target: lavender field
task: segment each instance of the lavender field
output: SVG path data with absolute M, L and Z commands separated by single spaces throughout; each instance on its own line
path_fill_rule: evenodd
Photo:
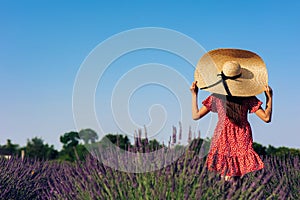
M 40 161 L 28 159 L 21 160 L 20 158 L 0 159 L 0 199 L 81 199 L 194 199 L 300 199 L 300 165 L 298 156 L 286 156 L 282 157 L 270 156 L 262 157 L 265 164 L 265 169 L 252 173 L 246 175 L 236 182 L 226 182 L 217 175 L 211 172 L 208 172 L 205 166 L 205 158 L 201 158 L 193 151 L 187 150 L 182 157 L 181 157 L 172 164 L 160 170 L 144 173 L 131 173 L 115 170 L 104 165 L 92 156 L 88 155 L 84 161 L 78 161 L 73 163 L 64 161 Z

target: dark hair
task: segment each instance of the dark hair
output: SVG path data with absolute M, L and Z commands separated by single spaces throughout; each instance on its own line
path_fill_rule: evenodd
M 229 119 L 232 122 L 237 125 L 241 125 L 242 120 L 241 117 L 242 116 L 244 115 L 243 110 L 243 104 L 244 100 L 250 98 L 248 97 L 241 97 L 224 95 L 214 94 L 214 96 L 223 100 L 222 102 L 226 104 L 224 106 L 226 110 L 226 115 Z

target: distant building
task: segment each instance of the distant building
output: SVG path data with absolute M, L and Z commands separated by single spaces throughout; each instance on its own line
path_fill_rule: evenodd
M 0 149 L 0 158 L 10 159 L 12 155 L 9 150 L 1 148 Z
M 12 155 L 8 150 L 0 148 L 0 160 L 2 158 L 9 159 L 13 156 Z M 24 159 L 25 155 L 25 151 L 23 150 L 21 150 L 21 155 L 22 161 Z

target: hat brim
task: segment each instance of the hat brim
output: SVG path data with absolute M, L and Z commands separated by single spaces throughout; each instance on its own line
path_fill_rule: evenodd
M 226 83 L 230 91 L 230 95 L 235 96 L 253 96 L 257 95 L 261 93 L 265 90 L 265 87 L 268 83 L 268 76 L 266 66 L 263 60 L 256 54 L 250 51 L 239 49 L 226 49 L 216 49 L 208 52 L 201 57 L 198 63 L 194 74 L 194 78 L 197 83 L 198 88 L 205 88 L 204 90 L 208 91 L 212 93 L 220 94 L 225 95 L 229 95 L 224 86 L 221 80 L 220 82 L 221 77 L 217 75 L 222 72 L 222 68 L 225 62 L 230 61 L 235 61 L 239 63 L 242 69 L 242 73 L 240 77 L 235 79 L 227 79 Z

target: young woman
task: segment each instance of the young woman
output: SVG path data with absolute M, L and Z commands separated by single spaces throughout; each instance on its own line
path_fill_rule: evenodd
M 218 113 L 218 122 L 214 132 L 209 153 L 208 152 L 206 164 L 209 170 L 215 171 L 227 180 L 233 177 L 239 177 L 247 173 L 264 168 L 264 165 L 257 153 L 252 148 L 253 141 L 251 128 L 247 118 L 248 113 L 254 113 L 261 119 L 267 123 L 271 121 L 272 111 L 272 87 L 266 86 L 267 78 L 266 68 L 260 57 L 254 53 L 249 51 L 236 49 L 218 49 L 209 52 L 200 59 L 195 72 L 195 80 L 192 84 L 190 89 L 192 94 L 192 116 L 194 120 L 198 120 L 211 111 Z M 213 93 L 202 102 L 203 105 L 199 110 L 197 101 L 198 91 L 198 87 Z M 260 93 L 264 90 L 266 97 L 266 105 L 265 109 L 261 108 L 262 103 L 255 95 Z M 211 80 L 206 77 L 212 77 L 216 76 L 218 79 Z

